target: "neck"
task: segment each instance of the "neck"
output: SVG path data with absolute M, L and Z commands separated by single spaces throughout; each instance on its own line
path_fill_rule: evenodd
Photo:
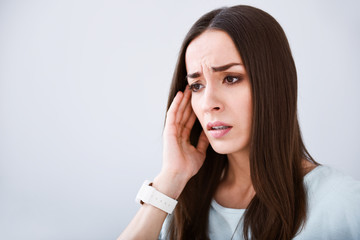
M 228 160 L 229 164 L 227 173 L 224 180 L 229 184 L 236 186 L 248 187 L 252 185 L 251 181 L 250 168 L 249 153 L 239 152 L 236 153 L 228 154 Z
M 250 170 L 249 153 L 239 152 L 237 153 L 228 154 L 228 160 L 229 164 L 226 172 L 218 187 L 214 197 L 217 202 L 221 205 L 225 207 L 234 208 L 245 209 L 255 194 L 251 179 Z

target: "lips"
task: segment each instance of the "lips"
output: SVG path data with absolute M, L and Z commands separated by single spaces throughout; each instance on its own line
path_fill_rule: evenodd
M 227 134 L 232 128 L 233 127 L 228 124 L 224 123 L 224 122 L 217 121 L 215 122 L 211 122 L 207 124 L 207 129 L 211 135 L 215 138 L 220 138 Z

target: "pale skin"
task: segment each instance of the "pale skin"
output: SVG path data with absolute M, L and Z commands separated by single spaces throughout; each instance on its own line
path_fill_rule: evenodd
M 250 177 L 249 150 L 252 112 L 251 85 L 240 56 L 232 40 L 225 32 L 218 30 L 207 30 L 191 42 L 187 49 L 185 57 L 189 88 L 182 92 L 177 93 L 167 113 L 163 139 L 164 144 L 163 151 L 163 162 L 162 169 L 153 182 L 153 187 L 172 198 L 177 199 L 181 193 L 189 179 L 197 173 L 205 160 L 206 149 L 210 143 L 215 151 L 222 154 L 227 154 L 229 162 L 229 168 L 227 173 L 222 179 L 213 198 L 223 207 L 243 209 L 247 207 L 255 193 Z M 161 210 L 150 205 L 144 204 L 118 239 L 157 239 L 167 214 Z M 212 130 L 207 128 L 207 123 L 221 121 L 231 126 L 231 130 L 222 137 L 214 137 Z M 197 147 L 192 146 L 189 140 L 190 132 L 197 117 L 203 128 Z M 305 160 L 303 160 L 304 174 L 316 166 Z

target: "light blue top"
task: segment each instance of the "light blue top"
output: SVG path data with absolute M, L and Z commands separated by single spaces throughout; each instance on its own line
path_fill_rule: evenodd
M 304 177 L 304 183 L 307 190 L 308 198 L 308 213 L 307 220 L 303 229 L 293 240 L 304 240 L 313 239 L 318 240 L 322 239 L 330 240 L 332 239 L 337 240 L 341 239 L 352 240 L 356 240 L 360 239 L 360 182 L 333 169 L 327 166 L 318 166 Z M 230 240 L 235 231 L 234 239 L 243 239 L 242 232 L 242 219 L 245 209 L 236 209 L 226 208 L 220 205 L 214 200 L 212 200 L 209 215 L 209 237 L 213 240 Z M 165 221 L 162 231 L 160 235 L 159 239 L 166 239 L 160 237 L 164 236 L 167 225 L 167 221 Z

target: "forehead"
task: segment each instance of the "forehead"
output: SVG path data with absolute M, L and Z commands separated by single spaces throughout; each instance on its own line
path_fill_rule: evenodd
M 219 30 L 207 30 L 192 41 L 190 43 L 186 51 L 185 56 L 186 67 L 188 72 L 196 71 L 200 71 L 202 66 L 220 66 L 232 62 L 241 62 L 241 58 L 238 52 L 236 47 L 231 38 L 226 32 Z

